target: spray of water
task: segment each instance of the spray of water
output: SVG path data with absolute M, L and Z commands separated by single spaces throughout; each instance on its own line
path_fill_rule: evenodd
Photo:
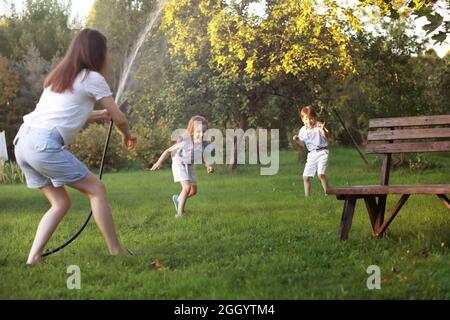
M 158 4 L 156 9 L 152 12 L 148 19 L 147 23 L 145 27 L 139 34 L 136 42 L 127 58 L 124 60 L 123 68 L 115 98 L 115 103 L 119 104 L 120 99 L 124 92 L 129 74 L 134 61 L 147 35 L 152 29 L 161 13 L 164 6 L 166 0 L 161 0 Z

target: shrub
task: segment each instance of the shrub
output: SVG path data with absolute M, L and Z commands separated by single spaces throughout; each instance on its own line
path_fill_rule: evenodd
M 393 164 L 395 168 L 405 168 L 409 169 L 413 171 L 429 169 L 434 169 L 439 167 L 440 165 L 426 158 L 423 154 L 417 153 L 412 153 L 408 154 L 402 153 L 404 154 L 395 155 L 393 158 Z
M 92 124 L 78 134 L 74 142 L 69 149 L 74 155 L 82 161 L 90 168 L 99 168 L 100 166 L 105 142 L 109 126 L 104 124 Z M 118 169 L 121 163 L 122 143 L 120 134 L 113 129 L 105 161 L 105 168 L 113 168 Z
M 391 162 L 392 162 L 392 168 L 397 169 L 406 169 L 412 171 L 416 171 L 428 169 L 435 169 L 440 167 L 441 165 L 427 158 L 424 154 L 418 153 L 401 153 L 399 154 L 393 154 Z M 372 163 L 372 167 L 375 168 L 375 167 L 379 168 L 382 164 L 383 157 L 378 155 Z
M 171 145 L 171 131 L 165 121 L 159 120 L 152 126 L 148 124 L 141 118 L 138 123 L 133 126 L 133 131 L 137 137 L 137 146 L 129 152 L 128 159 L 141 161 L 144 167 L 148 169 L 155 163 L 164 150 Z

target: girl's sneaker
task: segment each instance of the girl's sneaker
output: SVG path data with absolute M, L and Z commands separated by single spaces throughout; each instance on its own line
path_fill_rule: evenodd
M 173 195 L 172 198 L 172 200 L 174 204 L 176 212 L 178 212 L 178 195 Z
M 181 213 L 182 214 L 178 213 L 174 216 L 177 218 L 181 218 L 185 216 L 185 214 Z

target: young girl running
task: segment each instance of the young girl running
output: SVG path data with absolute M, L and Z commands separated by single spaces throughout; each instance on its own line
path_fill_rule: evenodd
M 214 172 L 213 167 L 208 164 L 203 157 L 203 151 L 208 143 L 203 140 L 203 134 L 208 128 L 208 121 L 203 117 L 198 115 L 191 118 L 188 124 L 185 135 L 182 140 L 165 150 L 158 160 L 151 169 L 153 171 L 160 169 L 167 158 L 172 154 L 172 171 L 175 182 L 180 182 L 182 189 L 179 195 L 173 195 L 172 200 L 175 206 L 177 218 L 184 216 L 184 211 L 187 199 L 196 195 L 198 189 L 195 174 L 195 164 L 194 162 L 196 154 L 201 155 L 202 161 L 204 163 L 208 173 Z
M 130 133 L 126 116 L 121 112 L 112 97 L 111 91 L 105 79 L 108 74 L 107 40 L 100 32 L 90 29 L 84 29 L 76 35 L 63 59 L 50 73 L 45 79 L 43 92 L 35 110 L 23 117 L 24 122 L 14 140 L 16 160 L 23 171 L 29 188 L 39 188 L 52 206 L 40 221 L 26 264 L 36 264 L 42 262 L 42 254 L 46 244 L 62 219 L 68 211 L 71 204 L 65 185 L 78 190 L 86 195 L 89 199 L 95 221 L 105 240 L 111 256 L 125 253 L 117 238 L 105 186 L 101 181 L 87 169 L 87 167 L 66 149 L 86 122 L 104 119 L 108 120 L 112 119 L 121 132 L 124 144 L 129 150 L 135 146 L 136 140 Z M 94 102 L 98 100 L 105 109 L 93 112 Z

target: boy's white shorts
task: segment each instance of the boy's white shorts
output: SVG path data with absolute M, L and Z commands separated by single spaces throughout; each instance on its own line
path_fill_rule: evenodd
M 314 177 L 317 171 L 318 175 L 325 174 L 327 166 L 328 158 L 328 153 L 329 153 L 328 149 L 322 149 L 324 150 L 316 151 L 312 151 L 308 153 L 307 157 L 307 161 L 304 169 L 303 176 L 312 177 Z
M 175 182 L 185 181 L 189 181 L 195 184 L 197 183 L 195 175 L 195 169 L 194 165 L 180 164 L 172 164 L 172 170 L 174 181 Z

